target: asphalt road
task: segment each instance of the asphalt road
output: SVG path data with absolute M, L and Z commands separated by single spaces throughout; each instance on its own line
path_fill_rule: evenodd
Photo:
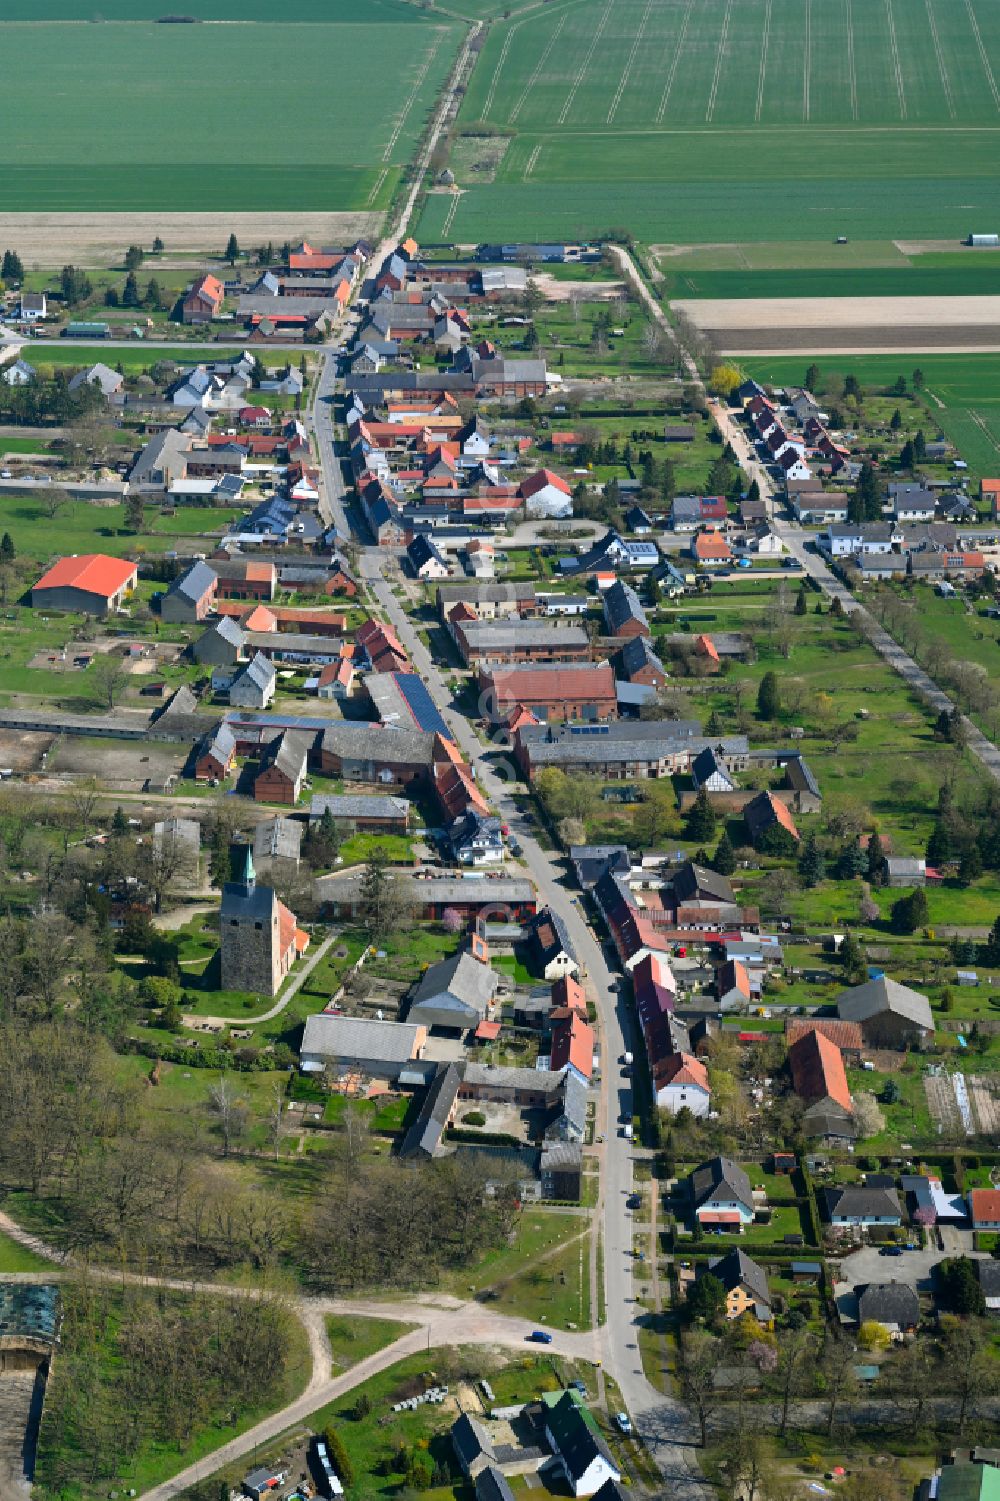
M 606 1322 L 598 1334 L 606 1369 L 618 1384 L 636 1429 L 678 1501 L 705 1501 L 710 1492 L 697 1475 L 693 1425 L 684 1404 L 660 1394 L 644 1376 L 638 1347 L 631 1223 L 624 1206 L 632 1187 L 632 1144 L 621 1133 L 620 1117 L 632 1117 L 632 1091 L 618 1061 L 625 1050 L 636 1052 L 639 1046 L 631 1014 L 618 996 L 600 943 L 584 918 L 577 899 L 564 885 L 562 872 L 550 853 L 542 850 L 509 790 L 517 774 L 505 747 L 485 748 L 465 718 L 451 707 L 451 696 L 443 677 L 381 572 L 382 560 L 374 548 L 362 554 L 362 572 L 381 607 L 391 619 L 418 672 L 455 735 L 456 742 L 476 771 L 478 783 L 498 814 L 514 831 L 523 849 L 523 862 L 538 888 L 540 901 L 556 910 L 565 921 L 599 1009 L 602 1056 L 602 1087 L 597 1129 L 605 1135 L 602 1169 L 602 1227 L 605 1277 Z

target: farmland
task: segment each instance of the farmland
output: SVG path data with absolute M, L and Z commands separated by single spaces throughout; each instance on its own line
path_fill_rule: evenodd
M 622 223 L 639 238 L 691 242 L 725 239 L 724 223 L 742 240 L 822 240 L 844 233 L 868 238 L 936 235 L 958 239 L 974 221 L 992 219 L 999 202 L 993 173 L 1000 95 L 1000 26 L 982 3 L 948 7 L 923 0 L 893 0 L 878 8 L 841 0 L 819 7 L 806 0 L 711 0 L 697 6 L 682 0 L 573 0 L 513 16 L 492 29 L 464 100 L 459 126 L 484 121 L 511 138 L 492 184 L 460 174 L 461 195 L 449 233 L 462 242 L 502 232 L 509 238 L 588 234 Z M 455 204 L 430 198 L 423 218 L 424 237 L 438 233 Z
M 271 210 L 280 212 L 384 208 L 403 165 L 412 157 L 424 120 L 449 66 L 459 29 L 451 23 L 423 24 L 419 11 L 389 6 L 403 24 L 323 24 L 300 33 L 301 45 L 289 45 L 289 27 L 258 23 L 201 27 L 193 47 L 191 28 L 130 22 L 89 26 L 57 21 L 45 27 L 43 49 L 34 28 L 8 20 L 0 28 L 4 53 L 21 59 L 6 82 L 7 124 L 0 188 L 5 211 Z M 253 77 L 253 108 L 246 108 L 246 86 Z M 311 127 L 296 129 L 296 114 Z

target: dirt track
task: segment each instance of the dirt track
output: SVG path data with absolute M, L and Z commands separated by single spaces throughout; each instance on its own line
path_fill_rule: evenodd
M 109 252 L 118 252 L 131 243 L 149 246 L 158 234 L 164 241 L 167 252 L 219 253 L 232 231 L 246 245 L 310 238 L 326 244 L 346 243 L 359 237 L 377 238 L 384 217 L 379 213 L 354 212 L 344 213 L 329 212 L 289 214 L 269 213 L 24 213 L 0 213 L 0 244 L 14 246 L 28 266 L 60 266 L 70 261 L 90 265 L 105 264 Z

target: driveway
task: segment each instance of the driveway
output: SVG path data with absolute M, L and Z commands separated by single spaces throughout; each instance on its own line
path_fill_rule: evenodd
M 986 1253 L 971 1251 L 971 1233 L 952 1229 L 945 1232 L 946 1245 L 953 1236 L 957 1243 L 955 1251 L 942 1252 L 936 1246 L 914 1251 L 904 1251 L 899 1257 L 882 1256 L 876 1246 L 865 1246 L 843 1258 L 834 1288 L 834 1295 L 841 1313 L 852 1318 L 856 1313 L 855 1288 L 870 1283 L 903 1283 L 918 1292 L 930 1292 L 932 1268 L 945 1258 L 946 1254 L 965 1254 L 975 1258 L 984 1258 Z

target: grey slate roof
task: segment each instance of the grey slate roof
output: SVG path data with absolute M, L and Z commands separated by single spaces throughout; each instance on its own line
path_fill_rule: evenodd
M 407 799 L 388 795 L 315 794 L 310 801 L 309 820 L 311 824 L 319 822 L 328 810 L 334 819 L 406 818 L 409 812 L 410 804 Z
M 262 760 L 261 769 L 275 768 L 294 782 L 305 775 L 309 747 L 312 737 L 289 731 L 285 731 L 267 747 Z
M 828 1217 L 832 1220 L 834 1215 L 856 1219 L 885 1219 L 891 1217 L 900 1218 L 899 1202 L 894 1191 L 883 1188 L 871 1188 L 851 1185 L 845 1187 L 835 1186 L 827 1188 L 822 1192 Z
M 639 622 L 643 628 L 648 629 L 647 617 L 638 595 L 631 585 L 619 579 L 608 589 L 604 592 L 603 601 L 607 627 L 610 635 L 617 635 L 629 622 Z
M 257 884 L 229 881 L 223 887 L 220 908 L 222 922 L 234 917 L 242 920 L 262 921 L 269 926 L 277 900 L 276 894 L 272 888 Z
M 475 1479 L 476 1501 L 517 1501 L 504 1472 L 493 1465 L 487 1465 Z
M 722 1257 L 709 1261 L 709 1269 L 723 1284 L 728 1292 L 739 1286 L 743 1286 L 749 1291 L 756 1303 L 769 1307 L 772 1302 L 765 1270 L 740 1248 L 735 1248 Z
M 410 1023 L 389 1022 L 363 1018 L 321 1013 L 306 1018 L 300 1053 L 325 1055 L 333 1059 L 371 1058 L 393 1063 L 403 1063 L 412 1059 L 418 1028 Z
M 228 722 L 222 721 L 211 735 L 207 736 L 198 749 L 196 754 L 200 756 L 210 754 L 224 765 L 235 751 L 236 745 L 235 737 Z
M 693 1170 L 690 1177 L 695 1205 L 698 1206 L 714 1198 L 732 1198 L 753 1211 L 753 1198 L 751 1185 L 745 1170 L 731 1159 L 719 1156 Z
M 862 1023 L 882 1014 L 889 1013 L 899 1016 L 921 1028 L 932 1031 L 934 1026 L 930 1005 L 926 997 L 887 977 L 883 976 L 842 992 L 837 999 L 837 1013 L 840 1018 Z
M 575 1479 L 582 1477 L 597 1457 L 601 1457 L 615 1474 L 618 1468 L 604 1440 L 589 1424 L 573 1393 L 567 1390 L 547 1415 L 547 1425 L 560 1455 L 571 1477 Z
M 401 1156 L 433 1156 L 441 1144 L 441 1139 L 464 1076 L 465 1065 L 450 1063 L 440 1067 L 428 1088 L 417 1118 L 408 1130 L 400 1147 Z
M 302 837 L 302 825 L 294 820 L 279 816 L 271 820 L 257 825 L 254 831 L 254 856 L 255 862 L 271 859 L 288 859 L 299 861 Z
M 336 722 L 323 732 L 322 749 L 325 754 L 335 755 L 350 760 L 397 761 L 401 763 L 430 766 L 432 759 L 434 736 L 428 732 L 356 722 Z
M 205 561 L 197 560 L 182 574 L 173 581 L 167 591 L 168 595 L 179 595 L 195 604 L 202 599 L 215 583 L 217 576 L 214 571 Z
M 859 1322 L 874 1321 L 888 1325 L 898 1325 L 903 1329 L 919 1322 L 919 1300 L 916 1291 L 905 1283 L 894 1283 L 868 1284 L 857 1289 Z
M 451 1435 L 452 1443 L 462 1466 L 466 1470 L 479 1459 L 484 1456 L 491 1461 L 495 1458 L 495 1451 L 488 1431 L 483 1423 L 469 1413 L 463 1411 L 452 1426 Z
M 586 647 L 589 639 L 583 626 L 515 618 L 493 621 L 463 622 L 461 629 L 471 651 L 478 654 L 494 651 L 508 651 L 534 647 L 549 648 L 557 656 L 560 648 L 574 650 Z
M 234 688 L 245 680 L 253 684 L 264 693 L 276 677 L 276 670 L 272 662 L 261 652 L 257 652 L 251 660 L 245 666 L 233 683 Z
M 663 663 L 654 650 L 648 637 L 643 634 L 626 640 L 620 650 L 619 658 L 622 671 L 627 678 L 631 678 L 646 667 L 650 665 L 666 676 L 666 670 Z
M 454 1015 L 456 1025 L 469 1024 L 471 1013 L 483 1018 L 496 992 L 497 976 L 489 966 L 475 959 L 466 950 L 430 967 L 418 983 L 413 995 L 408 1015 L 421 1022 L 421 1011 L 439 1012 Z

